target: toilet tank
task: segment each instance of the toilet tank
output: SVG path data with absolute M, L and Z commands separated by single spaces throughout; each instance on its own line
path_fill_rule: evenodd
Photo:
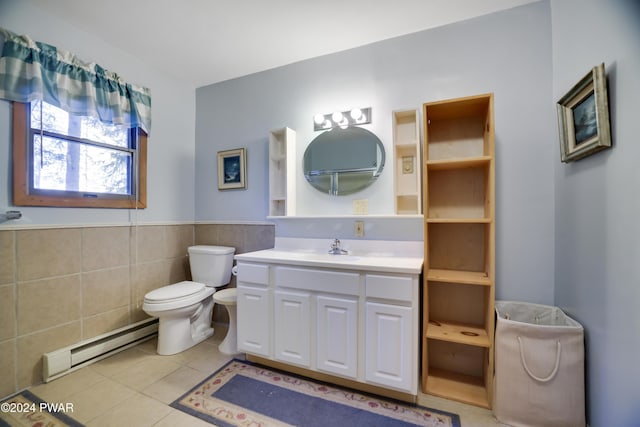
M 231 247 L 219 246 L 197 245 L 199 246 L 192 246 L 188 248 L 189 260 L 192 278 L 193 281 L 205 284 L 210 287 L 219 287 L 228 284 L 230 280 L 235 248 Z

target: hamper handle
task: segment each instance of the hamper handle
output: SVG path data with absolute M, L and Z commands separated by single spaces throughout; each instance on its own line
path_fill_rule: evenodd
M 527 365 L 524 355 L 523 343 L 521 338 L 522 337 L 518 336 L 519 347 L 522 365 L 529 376 L 535 380 L 539 381 L 544 383 L 549 381 L 554 378 L 557 373 L 559 366 L 561 350 L 561 345 L 560 341 L 557 341 L 556 359 L 554 368 L 550 374 L 545 378 L 540 378 L 533 374 Z

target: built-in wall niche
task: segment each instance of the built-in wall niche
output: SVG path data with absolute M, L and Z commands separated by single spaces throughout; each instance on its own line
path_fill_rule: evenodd
M 296 135 L 295 131 L 289 128 L 282 128 L 271 131 L 269 137 L 269 216 L 291 216 L 295 215 L 296 209 L 295 196 L 296 198 L 296 180 L 295 178 L 297 171 L 295 159 L 296 147 Z
M 396 111 L 392 112 L 393 128 L 394 172 L 394 195 L 395 213 L 399 215 L 420 214 L 422 209 L 421 184 L 421 161 L 420 150 L 419 113 L 418 109 Z

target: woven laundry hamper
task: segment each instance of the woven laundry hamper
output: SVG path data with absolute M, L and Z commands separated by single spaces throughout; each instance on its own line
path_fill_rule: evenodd
M 495 339 L 494 413 L 499 422 L 512 426 L 558 427 L 562 426 L 585 427 L 584 352 L 584 334 L 583 327 L 557 307 L 520 302 L 496 301 L 495 305 L 497 316 Z

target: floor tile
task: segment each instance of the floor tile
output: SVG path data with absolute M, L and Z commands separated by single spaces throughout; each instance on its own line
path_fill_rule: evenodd
M 229 361 L 233 359 L 233 356 L 223 354 L 216 350 L 211 352 L 210 354 L 204 354 L 198 357 L 191 360 L 187 363 L 187 366 L 206 373 L 210 374 L 221 368 L 225 364 Z
M 174 427 L 178 426 L 183 427 L 212 427 L 212 425 L 206 422 L 195 417 L 189 415 L 181 411 L 176 410 L 172 410 L 172 412 L 164 418 L 154 425 L 154 427 Z
M 135 394 L 134 396 L 115 406 L 103 414 L 89 421 L 86 426 L 93 427 L 111 427 L 115 426 L 124 427 L 143 427 L 152 426 L 170 413 L 172 408 L 152 398 L 139 394 Z
M 90 369 L 85 369 L 81 369 L 44 384 L 39 385 L 31 389 L 34 394 L 44 400 L 50 402 L 62 402 L 66 398 L 76 393 L 89 389 L 94 385 L 105 380 L 104 376 Z
M 94 370 L 100 374 L 108 377 L 112 377 L 120 373 L 126 369 L 140 362 L 147 360 L 150 356 L 149 353 L 142 351 L 136 347 L 133 347 L 88 366 L 88 368 Z
M 166 404 L 170 404 L 209 376 L 209 374 L 187 367 L 182 367 L 145 388 L 142 392 L 146 395 L 154 398 Z
M 74 394 L 64 400 L 74 404 L 74 408 L 73 413 L 67 414 L 82 423 L 85 423 L 94 418 L 101 415 L 118 404 L 132 397 L 136 392 L 130 388 L 110 379 L 106 379 L 85 390 Z
M 166 359 L 161 356 L 153 355 L 149 355 L 146 359 L 127 368 L 112 377 L 116 381 L 133 389 L 140 391 L 150 385 L 180 368 L 181 365 Z

